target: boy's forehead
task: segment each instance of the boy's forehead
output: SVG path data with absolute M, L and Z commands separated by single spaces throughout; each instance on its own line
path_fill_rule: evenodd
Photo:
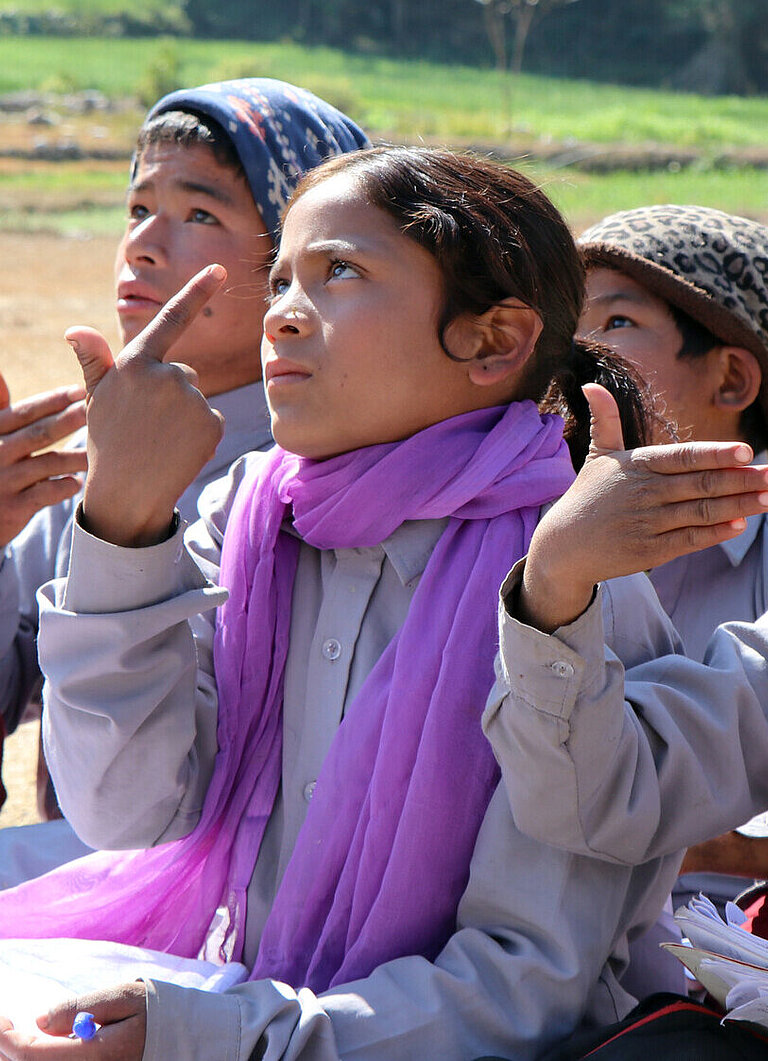
M 142 172 L 181 167 L 192 170 L 227 172 L 231 168 L 224 165 L 217 159 L 212 147 L 202 143 L 184 144 L 169 140 L 162 140 L 148 143 L 136 156 L 132 171 L 131 184 L 140 181 Z
M 616 268 L 610 268 L 605 265 L 590 265 L 587 271 L 587 281 L 590 297 L 602 301 L 606 299 L 623 297 L 638 301 L 648 297 L 652 294 L 645 284 Z
M 659 303 L 667 308 L 668 302 L 650 287 L 618 269 L 595 264 L 587 269 L 587 293 L 589 301 L 599 303 L 608 303 L 619 300 L 641 304 Z
M 132 171 L 130 187 L 139 190 L 161 183 L 167 183 L 194 192 L 201 192 L 223 202 L 247 201 L 250 206 L 254 201 L 249 185 L 240 172 L 219 160 L 209 146 L 201 144 L 187 145 L 161 142 L 148 145 L 137 159 Z

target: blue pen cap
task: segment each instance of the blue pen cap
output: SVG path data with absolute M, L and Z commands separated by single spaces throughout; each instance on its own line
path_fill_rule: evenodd
M 93 1038 L 96 1032 L 96 1026 L 94 1014 L 82 1011 L 77 1013 L 74 1019 L 72 1027 L 73 1034 L 83 1040 L 89 1040 Z

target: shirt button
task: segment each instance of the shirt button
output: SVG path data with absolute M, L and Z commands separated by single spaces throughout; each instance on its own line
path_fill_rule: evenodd
M 334 638 L 329 638 L 323 642 L 322 649 L 321 648 L 322 654 L 327 660 L 334 661 L 341 655 L 342 647 L 340 642 Z
M 314 780 L 305 785 L 303 791 L 303 795 L 306 802 L 308 803 L 311 801 L 317 782 Z
M 558 678 L 568 678 L 572 677 L 574 673 L 574 666 L 567 661 L 559 660 L 551 663 L 551 670 Z

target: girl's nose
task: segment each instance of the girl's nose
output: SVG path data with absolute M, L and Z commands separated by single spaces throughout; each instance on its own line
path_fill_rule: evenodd
M 308 331 L 310 324 L 308 314 L 294 304 L 284 305 L 285 299 L 281 299 L 268 308 L 264 318 L 264 331 L 270 339 L 278 336 L 303 335 Z

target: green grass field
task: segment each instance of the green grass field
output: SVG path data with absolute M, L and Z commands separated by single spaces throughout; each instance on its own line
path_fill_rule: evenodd
M 642 205 L 670 203 L 687 203 L 703 205 L 733 213 L 746 215 L 768 222 L 768 171 L 749 168 L 728 171 L 686 170 L 679 172 L 617 172 L 605 175 L 552 172 L 542 167 L 533 167 L 526 172 L 539 182 L 576 229 L 580 230 L 609 213 Z
M 654 145 L 663 150 L 687 149 L 696 152 L 700 161 L 679 171 L 584 173 L 569 167 L 555 169 L 542 160 L 521 165 L 546 188 L 577 229 L 610 211 L 650 202 L 695 202 L 768 219 L 768 170 L 750 166 L 749 154 L 764 151 L 767 156 L 768 98 L 710 98 L 532 76 L 511 79 L 494 71 L 358 56 L 323 48 L 311 49 L 296 45 L 156 39 L 0 37 L 0 93 L 37 87 L 53 90 L 98 89 L 113 98 L 135 96 L 151 99 L 178 85 L 254 74 L 296 80 L 353 115 L 374 137 L 499 149 L 515 157 L 542 156 L 558 148 L 567 152 L 581 145 Z M 120 231 L 125 172 L 121 166 L 99 167 L 60 163 L 37 169 L 0 170 L 0 227 L 51 227 L 60 231 Z M 125 150 L 142 113 L 138 104 L 135 111 L 97 120 L 120 125 Z M 723 169 L 717 161 L 722 155 L 743 155 L 742 164 Z M 136 0 L 137 10 L 156 4 L 161 0 Z M 85 0 L 97 6 L 121 0 Z
M 96 88 L 111 96 L 130 95 L 161 64 L 184 84 L 249 73 L 299 81 L 342 106 L 372 130 L 449 139 L 485 139 L 496 142 L 515 137 L 638 143 L 646 141 L 713 151 L 764 144 L 768 122 L 768 98 L 702 97 L 524 75 L 516 80 L 495 71 L 349 55 L 325 48 L 310 49 L 290 44 L 253 44 L 185 40 L 12 37 L 0 37 L 0 91 L 53 85 L 69 88 Z

